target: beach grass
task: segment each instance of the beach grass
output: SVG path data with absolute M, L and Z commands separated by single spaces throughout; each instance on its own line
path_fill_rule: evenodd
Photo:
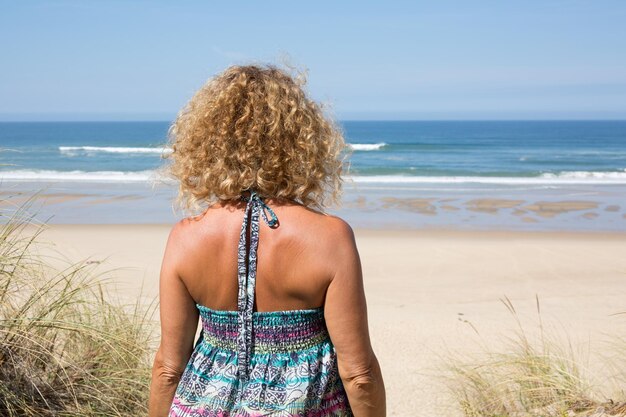
M 34 249 L 46 225 L 37 224 L 28 209 L 33 199 L 0 213 L 0 416 L 138 416 L 148 414 L 146 410 L 154 335 L 153 318 L 154 304 L 144 306 L 139 304 L 129 305 L 117 301 L 107 290 L 106 279 L 96 270 L 97 266 L 84 261 L 61 268 L 54 268 Z
M 594 375 L 589 369 L 587 357 L 591 352 L 582 350 L 566 335 L 560 336 L 552 329 L 547 331 L 542 320 L 539 298 L 536 302 L 539 320 L 536 329 L 525 328 L 512 302 L 506 296 L 502 301 L 515 321 L 515 329 L 512 334 L 503 336 L 496 350 L 493 344 L 482 344 L 476 354 L 455 354 L 447 358 L 445 382 L 461 414 L 466 417 L 577 417 L 626 416 L 626 394 L 623 384 L 626 380 L 626 369 L 624 365 L 626 350 L 626 339 L 610 336 L 615 362 L 602 353 L 598 353 L 601 362 L 602 376 Z M 606 392 L 607 387 L 612 387 L 611 392 Z

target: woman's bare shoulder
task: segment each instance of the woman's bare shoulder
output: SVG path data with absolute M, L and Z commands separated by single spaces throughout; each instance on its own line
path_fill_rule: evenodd
M 354 232 L 351 226 L 347 221 L 340 217 L 333 215 L 326 215 L 324 220 L 329 231 L 334 235 L 341 238 L 352 239 L 354 238 Z
M 315 220 L 310 223 L 310 228 L 316 236 L 330 243 L 330 247 L 332 247 L 334 251 L 341 247 L 348 248 L 354 246 L 355 238 L 354 232 L 350 224 L 344 219 L 335 215 L 325 213 L 321 213 L 316 216 Z
M 168 241 L 172 244 L 178 247 L 183 248 L 190 246 L 195 246 L 195 239 L 201 239 L 208 229 L 206 223 L 207 217 L 207 212 L 196 215 L 192 215 L 183 218 L 174 223 L 170 229 L 169 234 Z
M 287 211 L 279 208 L 275 210 L 279 219 L 279 227 L 285 227 L 286 236 L 306 236 L 320 242 L 329 242 L 332 248 L 353 245 L 355 239 L 353 230 L 349 223 L 341 217 L 302 206 L 290 206 Z M 176 245 L 184 247 L 189 246 L 195 247 L 200 240 L 205 242 L 210 241 L 212 237 L 219 240 L 224 239 L 224 230 L 231 226 L 238 236 L 241 222 L 240 216 L 234 216 L 232 207 L 212 207 L 200 215 L 183 218 L 173 225 L 170 232 L 170 240 L 174 241 Z

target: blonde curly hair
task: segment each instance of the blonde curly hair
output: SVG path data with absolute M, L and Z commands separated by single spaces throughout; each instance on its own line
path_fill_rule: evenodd
M 288 72 L 271 65 L 248 65 L 230 67 L 208 81 L 181 110 L 169 131 L 172 149 L 169 173 L 179 181 L 178 201 L 184 208 L 197 209 L 200 203 L 239 199 L 245 190 L 254 189 L 262 197 L 294 200 L 308 207 L 322 209 L 338 202 L 341 194 L 343 162 L 342 153 L 348 150 L 341 131 L 334 122 L 324 115 L 321 107 L 306 96 L 304 89 L 305 80 L 301 72 L 292 77 Z

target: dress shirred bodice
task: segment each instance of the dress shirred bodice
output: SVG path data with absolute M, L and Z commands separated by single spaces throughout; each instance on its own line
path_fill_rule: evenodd
M 257 254 L 260 216 L 270 228 L 278 224 L 277 216 L 253 190 L 248 197 L 241 196 L 247 203 L 238 246 L 238 311 L 214 310 L 197 303 L 202 324 L 202 330 L 176 391 L 170 411 L 170 417 L 213 417 L 256 416 L 299 417 L 353 416 L 338 371 L 336 353 L 326 327 L 323 308 L 261 312 L 254 311 Z M 248 217 L 250 217 L 250 242 L 248 251 L 247 237 Z

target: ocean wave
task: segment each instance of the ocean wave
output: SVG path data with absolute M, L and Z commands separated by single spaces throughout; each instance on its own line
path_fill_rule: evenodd
M 557 174 L 546 173 L 533 177 L 497 177 L 475 176 L 422 176 L 400 175 L 357 175 L 345 177 L 349 181 L 353 181 L 357 183 L 421 184 L 468 183 L 525 185 L 594 184 L 626 184 L 626 170 L 622 172 L 594 172 L 580 171 L 564 172 Z M 70 182 L 74 181 L 97 182 L 137 182 L 163 179 L 158 176 L 158 171 L 153 170 L 137 171 L 77 171 L 33 170 L 10 170 L 8 171 L 0 171 L 0 181 L 65 181 Z
M 572 171 L 562 172 L 558 174 L 546 173 L 542 174 L 540 178 L 553 179 L 606 179 L 615 180 L 626 179 L 626 169 L 622 172 L 604 172 L 582 171 Z
M 91 153 L 95 152 L 118 153 L 144 153 L 167 154 L 172 152 L 172 148 L 162 147 L 107 147 L 85 146 L 60 146 L 58 150 L 62 153 Z
M 396 184 L 400 183 L 411 184 L 443 184 L 447 183 L 451 184 L 468 183 L 514 185 L 579 185 L 626 184 L 626 171 L 622 172 L 565 172 L 557 174 L 546 173 L 535 177 L 497 177 L 475 176 L 420 176 L 398 175 L 374 175 L 370 176 L 364 175 L 352 176 L 351 179 L 357 183 L 387 183 Z
M 94 153 L 98 152 L 111 153 L 141 153 L 164 154 L 168 154 L 172 152 L 172 149 L 167 147 L 109 147 L 87 146 L 61 146 L 58 148 L 61 153 L 71 154 L 84 153 Z M 372 151 L 379 150 L 388 145 L 383 141 L 381 143 L 375 143 L 371 144 L 367 143 L 362 143 L 348 144 L 354 151 Z
M 0 171 L 0 181 L 63 181 L 70 182 L 74 181 L 81 182 L 143 182 L 156 179 L 156 171 L 149 170 L 132 172 L 128 171 L 78 171 L 34 170 L 16 170 L 14 171 Z
M 388 144 L 384 142 L 380 142 L 382 143 L 366 144 L 357 143 L 353 144 L 349 144 L 349 145 L 353 150 L 358 151 L 370 151 L 379 150 L 386 146 Z

